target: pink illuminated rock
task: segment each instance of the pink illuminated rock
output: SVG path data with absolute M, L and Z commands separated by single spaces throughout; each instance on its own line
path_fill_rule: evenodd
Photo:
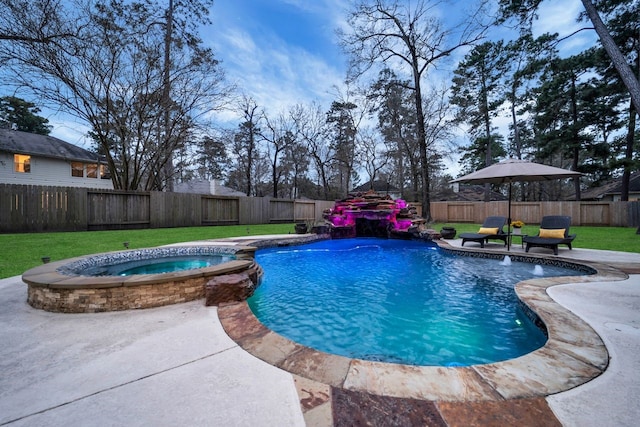
M 336 201 L 333 208 L 324 211 L 323 216 L 331 228 L 331 237 L 377 236 L 382 237 L 396 236 L 398 232 L 403 233 L 420 233 L 425 221 L 418 216 L 415 208 L 402 199 L 393 200 L 389 195 L 381 195 L 373 191 L 363 193 L 350 194 L 346 199 Z

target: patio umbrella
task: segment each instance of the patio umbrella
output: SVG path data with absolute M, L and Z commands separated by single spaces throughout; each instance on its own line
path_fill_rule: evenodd
M 509 183 L 508 212 L 508 250 L 510 250 L 510 230 L 511 216 L 512 182 L 519 182 L 544 181 L 548 180 L 563 179 L 582 176 L 582 174 L 578 172 L 536 163 L 517 159 L 508 159 L 451 181 L 451 183 L 459 183 L 480 184 L 487 183 L 498 184 Z

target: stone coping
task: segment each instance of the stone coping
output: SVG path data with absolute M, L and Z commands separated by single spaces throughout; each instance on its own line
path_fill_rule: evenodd
M 516 293 L 526 309 L 530 310 L 546 329 L 549 338 L 544 346 L 530 353 L 514 359 L 488 364 L 463 367 L 415 366 L 360 360 L 326 353 L 301 345 L 270 330 L 257 319 L 245 301 L 221 305 L 217 313 L 227 334 L 246 351 L 270 364 L 317 384 L 321 389 L 323 385 L 384 396 L 437 401 L 500 401 L 511 399 L 542 397 L 571 389 L 589 381 L 603 373 L 609 362 L 608 352 L 599 335 L 583 320 L 551 299 L 546 291 L 549 287 L 562 284 L 625 280 L 628 276 L 619 270 L 607 265 L 592 262 L 586 263 L 555 257 L 550 261 L 548 257 L 529 254 L 523 257 L 539 263 L 565 264 L 594 274 L 589 275 L 533 279 L 518 283 L 515 287 Z M 491 257 L 510 256 L 518 260 L 522 257 L 507 252 L 490 254 L 466 249 L 454 249 L 445 242 L 436 242 L 441 248 L 461 255 Z
M 79 276 L 84 275 L 84 272 L 89 269 L 106 265 L 116 265 L 133 261 L 142 261 L 173 257 L 198 256 L 232 255 L 239 258 L 243 256 L 252 258 L 256 248 L 247 249 L 250 247 L 224 246 L 213 247 L 209 246 L 184 246 L 180 247 L 162 247 L 121 251 L 87 256 L 80 259 L 63 265 L 56 270 L 64 275 Z
M 192 246 L 182 247 L 172 247 L 152 248 L 113 252 L 77 257 L 49 263 L 33 268 L 23 273 L 22 280 L 30 286 L 64 289 L 95 289 L 125 286 L 136 286 L 144 284 L 156 284 L 201 277 L 217 275 L 242 270 L 253 264 L 253 256 L 257 247 L 236 245 L 224 246 Z M 179 256 L 196 254 L 235 254 L 237 259 L 217 265 L 191 270 L 185 270 L 167 273 L 120 276 L 85 276 L 78 272 L 84 267 L 94 266 L 104 262 L 120 262 L 135 259 L 149 259 L 159 256 Z

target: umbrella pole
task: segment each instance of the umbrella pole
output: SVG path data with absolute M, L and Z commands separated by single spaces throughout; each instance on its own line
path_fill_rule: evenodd
M 507 222 L 508 230 L 508 236 L 507 241 L 508 251 L 510 251 L 511 241 L 511 232 L 510 225 L 512 221 L 511 218 L 511 207 L 512 187 L 512 183 L 513 182 L 509 181 L 508 208 L 508 224 Z

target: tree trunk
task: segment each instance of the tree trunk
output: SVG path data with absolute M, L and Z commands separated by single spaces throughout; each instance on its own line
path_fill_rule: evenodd
M 631 168 L 633 160 L 634 145 L 635 137 L 636 119 L 638 110 L 635 109 L 632 101 L 629 108 L 629 116 L 628 131 L 626 137 L 626 145 L 624 161 L 624 168 L 622 178 L 621 197 L 621 201 L 628 201 L 629 199 Z M 636 71 L 640 77 L 640 45 L 636 54 Z
M 640 111 L 640 83 L 637 77 L 634 75 L 625 58 L 619 49 L 599 15 L 592 1 L 590 0 L 581 0 L 584 6 L 587 14 L 592 22 L 597 33 L 604 48 L 625 85 L 629 91 L 631 99 L 636 111 Z
M 252 170 L 253 156 L 254 138 L 253 123 L 251 123 L 249 133 L 249 146 L 247 152 L 247 168 L 245 172 L 246 184 L 246 195 L 247 197 L 251 196 L 252 186 L 252 176 L 251 172 Z
M 430 179 L 426 140 L 425 122 L 421 96 L 420 77 L 417 72 L 418 68 L 417 64 L 414 64 L 415 101 L 416 105 L 417 133 L 418 137 L 421 165 L 422 187 L 421 195 L 422 209 L 422 216 L 427 222 L 431 222 L 432 220 L 430 209 Z
M 174 172 L 173 157 L 173 149 L 170 136 L 171 130 L 170 115 L 171 93 L 171 81 L 170 77 L 171 65 L 171 46 L 173 35 L 173 0 L 169 0 L 169 5 L 166 14 L 166 21 L 164 47 L 163 82 L 162 107 L 164 110 L 163 118 L 164 134 L 160 141 L 162 145 L 160 149 L 165 151 L 166 164 L 162 165 L 161 182 L 164 181 L 164 185 L 167 191 L 173 191 L 173 176 Z
M 580 151 L 580 143 L 578 131 L 578 116 L 576 94 L 576 79 L 574 74 L 571 83 L 571 98 L 572 120 L 572 128 L 571 130 L 573 143 L 572 152 L 572 170 L 577 171 Z M 573 178 L 576 201 L 581 201 L 581 193 L 579 177 Z
M 486 142 L 485 157 L 485 166 L 487 167 L 492 164 L 492 149 L 491 128 L 491 124 L 489 112 L 488 97 L 486 86 L 486 81 L 483 77 L 482 84 L 482 98 L 484 113 L 483 111 L 483 116 L 485 127 Z M 484 188 L 484 201 L 489 203 L 491 194 L 491 187 L 489 183 L 485 183 Z
M 626 145 L 624 161 L 624 168 L 622 177 L 621 196 L 621 201 L 628 201 L 629 199 L 631 169 L 631 165 L 633 161 L 634 143 L 635 137 L 636 117 L 637 115 L 632 102 L 629 111 L 629 118 L 628 131 L 626 137 Z
M 329 200 L 329 186 L 324 165 L 325 164 L 321 164 L 319 172 L 320 172 L 320 176 L 322 183 L 324 195 L 324 200 Z
M 273 198 L 278 198 L 278 178 L 276 167 L 274 164 L 272 171 L 273 189 Z
M 522 158 L 521 151 L 521 145 L 519 127 L 518 129 L 516 111 L 514 102 L 511 103 L 511 109 L 512 121 L 514 132 L 515 156 L 518 160 Z M 515 100 L 515 95 L 513 97 Z

